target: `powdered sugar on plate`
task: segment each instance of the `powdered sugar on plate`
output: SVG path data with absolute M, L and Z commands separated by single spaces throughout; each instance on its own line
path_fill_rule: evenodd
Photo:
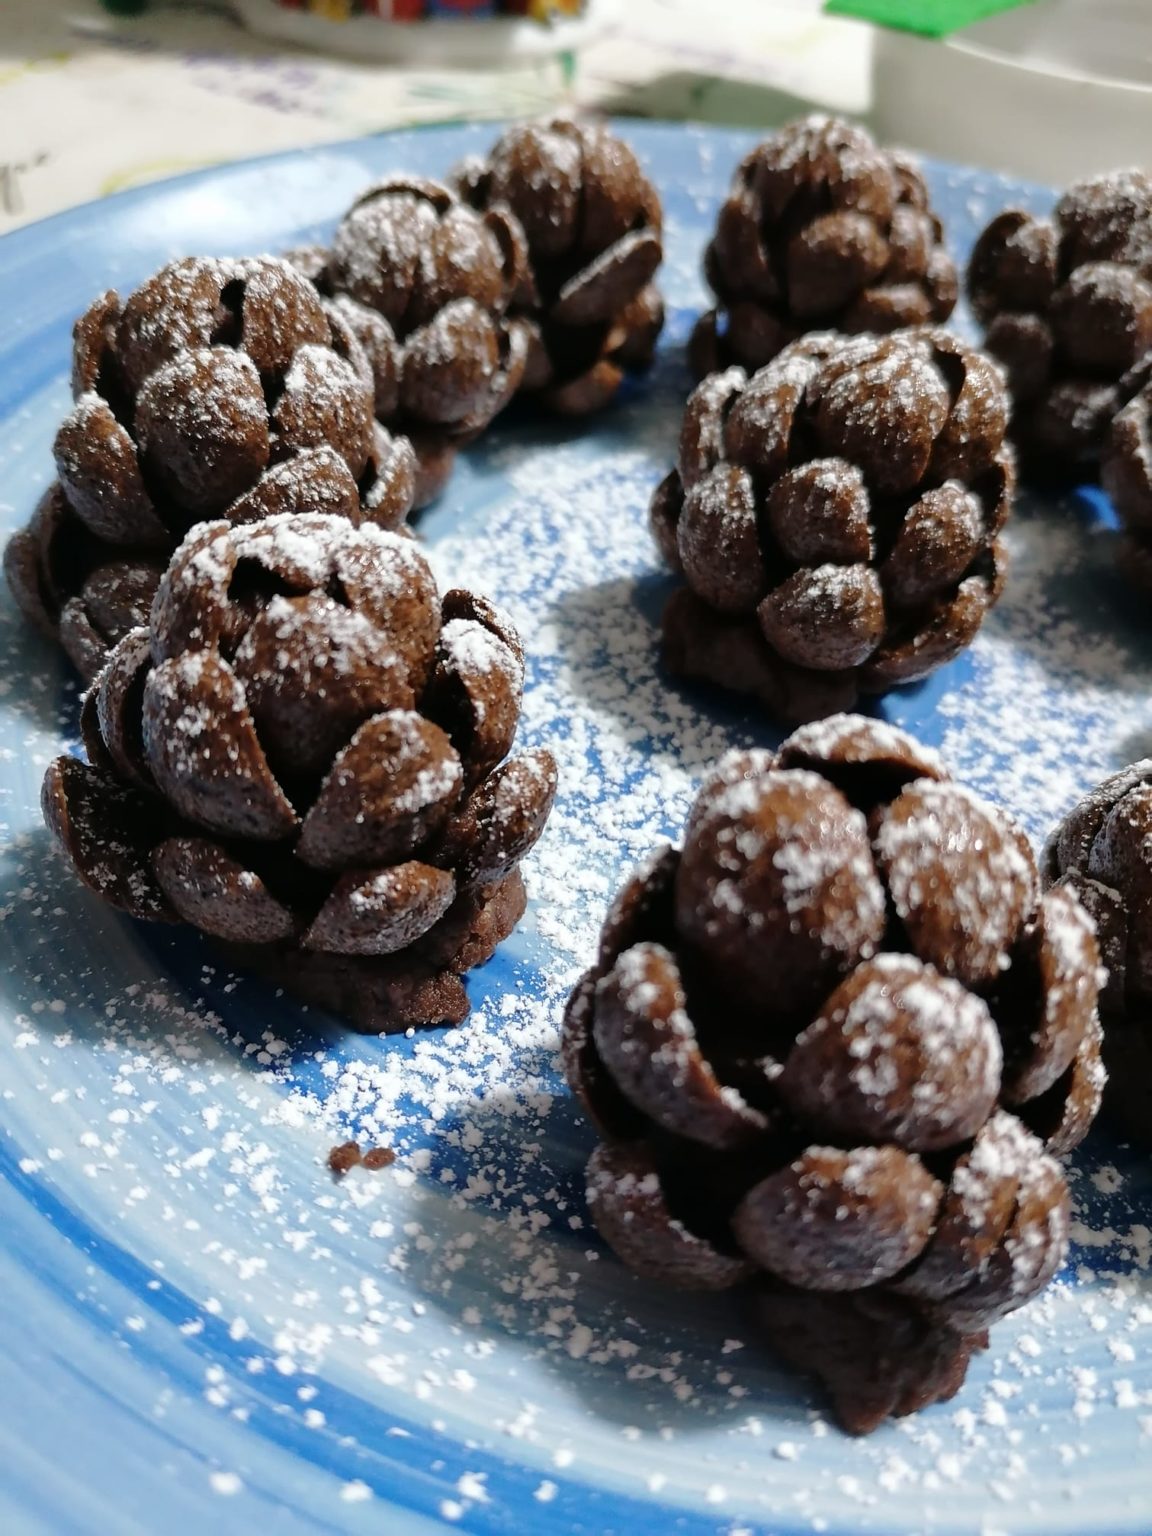
M 503 424 L 465 456 L 445 504 L 424 521 L 441 589 L 471 587 L 507 607 L 529 653 L 521 741 L 548 745 L 560 759 L 561 795 L 545 836 L 524 867 L 534 902 L 526 925 L 471 982 L 474 1014 L 462 1029 L 385 1042 L 351 1036 L 227 967 L 196 939 L 128 924 L 81 892 L 38 828 L 36 797 L 45 762 L 74 731 L 74 706 L 58 716 L 59 676 L 47 651 L 3 613 L 0 896 L 7 976 L 0 1041 L 0 1207 L 8 1312 L 28 1339 L 52 1341 L 31 1366 L 11 1349 L 28 1435 L 73 1405 L 111 1466 L 129 1432 L 157 1479 L 182 1477 L 250 1528 L 268 1515 L 259 1490 L 284 1488 L 314 1524 L 379 1530 L 398 1487 L 418 1486 L 410 1507 L 465 1528 L 567 1532 L 577 1524 L 690 1532 L 847 1530 L 884 1536 L 985 1531 L 1048 1536 L 1143 1530 L 1152 1408 L 1152 1228 L 1148 1163 L 1099 1135 L 1073 1161 L 1072 1259 L 1045 1296 L 999 1326 L 959 1399 L 856 1443 L 829 1429 L 818 1397 L 767 1359 L 733 1298 L 664 1293 L 627 1275 L 589 1228 L 582 1171 L 594 1137 L 563 1086 L 556 1057 L 558 1015 L 624 874 L 661 841 L 677 841 L 697 785 L 729 746 L 773 747 L 779 739 L 751 710 L 669 685 L 656 666 L 657 615 L 668 590 L 643 524 L 648 493 L 673 461 L 687 377 L 676 354 L 692 317 L 680 307 L 655 376 L 582 436 L 564 426 Z M 1006 594 L 968 657 L 881 706 L 884 716 L 940 748 L 949 769 L 1019 817 L 1036 843 L 1090 785 L 1152 745 L 1152 651 L 1144 608 L 1112 571 L 1113 535 L 1074 497 L 1063 506 L 1028 504 L 1009 532 L 1014 563 Z M 695 296 L 697 253 L 737 148 L 699 138 L 699 169 L 679 136 L 661 179 L 671 189 L 669 290 L 678 305 Z M 15 521 L 29 510 L 65 394 L 63 385 L 0 425 L 0 453 Z M 998 184 L 935 179 L 960 242 L 1007 197 Z M 324 1160 L 346 1139 L 396 1148 L 394 1167 L 334 1187 Z

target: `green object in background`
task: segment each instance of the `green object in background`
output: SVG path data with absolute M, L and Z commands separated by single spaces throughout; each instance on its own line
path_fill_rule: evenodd
M 856 18 L 879 25 L 917 33 L 931 37 L 946 36 L 984 18 L 1032 2 L 1032 0 L 825 0 L 825 12 Z
M 140 14 L 147 8 L 148 0 L 102 0 L 103 5 L 112 13 L 123 15 L 133 15 Z

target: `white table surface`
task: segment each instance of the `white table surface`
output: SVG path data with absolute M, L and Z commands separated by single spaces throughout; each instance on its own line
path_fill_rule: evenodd
M 823 18 L 817 0 L 718 0 L 707 8 L 706 37 L 702 36 L 700 0 L 624 0 L 607 32 L 582 55 L 571 87 L 553 62 L 498 77 L 457 70 L 401 70 L 298 51 L 249 34 L 226 14 L 226 4 L 191 10 L 166 6 L 130 22 L 111 17 L 95 0 L 0 0 L 0 232 L 137 183 L 228 160 L 345 138 L 405 123 L 544 111 L 565 104 L 675 118 L 691 117 L 770 126 L 811 102 L 851 111 L 866 104 L 869 72 L 869 32 L 854 23 Z

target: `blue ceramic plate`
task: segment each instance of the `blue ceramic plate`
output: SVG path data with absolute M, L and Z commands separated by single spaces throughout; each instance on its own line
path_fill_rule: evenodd
M 470 984 L 475 1013 L 465 1028 L 387 1042 L 353 1036 L 251 979 L 229 975 L 201 942 L 122 921 L 79 889 L 40 829 L 37 788 L 47 759 L 76 736 L 76 692 L 57 656 L 3 608 L 0 734 L 0 1531 L 105 1536 L 234 1532 L 717 1533 L 1146 1533 L 1152 1526 L 1152 1204 L 1147 1164 L 1098 1133 L 1075 1159 L 1076 1236 L 1068 1267 L 1044 1299 L 1001 1325 L 958 1399 L 857 1443 L 838 1433 L 807 1386 L 766 1360 L 732 1300 L 661 1293 L 630 1278 L 596 1240 L 585 1214 L 581 1170 L 592 1140 L 556 1072 L 556 1024 L 564 993 L 589 957 L 606 901 L 625 869 L 661 837 L 677 834 L 698 777 L 725 746 L 774 740 L 753 714 L 665 684 L 656 670 L 656 619 L 667 589 L 643 525 L 648 494 L 671 460 L 688 379 L 682 347 L 701 298 L 697 259 L 746 135 L 651 125 L 628 129 L 668 203 L 670 324 L 654 374 L 589 427 L 508 418 L 466 457 L 441 505 L 421 523 L 443 578 L 486 591 L 513 611 L 532 655 L 522 737 L 555 746 L 564 776 L 556 814 L 527 871 L 535 897 L 528 924 Z M 1148 749 L 1152 655 L 1146 616 L 1112 570 L 1114 536 L 1103 504 L 1075 494 L 1060 503 L 1025 501 L 1011 533 L 1014 568 L 1007 594 L 972 653 L 881 709 L 943 749 L 956 770 L 1020 815 L 1036 840 L 1087 785 Z M 74 315 L 105 285 L 127 290 L 174 254 L 272 251 L 326 231 L 360 186 L 386 169 L 440 173 L 493 136 L 488 127 L 395 135 L 201 174 L 80 209 L 0 241 L 0 494 L 7 529 L 25 520 L 50 472 L 50 440 L 67 400 L 69 330 Z M 984 219 L 1011 197 L 1044 207 L 1048 193 L 937 165 L 932 189 L 960 258 Z M 328 1148 L 352 1135 L 397 1149 L 395 1167 L 334 1183 L 323 1165 Z

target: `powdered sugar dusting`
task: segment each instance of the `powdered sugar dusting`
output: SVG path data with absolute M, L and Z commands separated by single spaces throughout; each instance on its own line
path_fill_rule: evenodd
M 325 687 L 337 679 L 363 676 L 367 666 L 396 671 L 400 660 L 371 617 L 323 597 L 295 601 L 275 594 L 268 603 L 257 626 L 248 632 L 237 653 L 237 662 L 243 664 L 250 656 L 259 668 L 271 666 L 271 688 L 297 690 L 324 695 Z M 317 630 L 322 626 L 324 649 L 316 648 Z M 257 632 L 260 637 L 255 650 L 250 646 Z
M 813 1046 L 826 1046 L 817 1058 L 826 1064 L 809 1090 L 817 1107 L 828 1111 L 847 1104 L 861 1108 L 875 1135 L 889 1137 L 906 1146 L 930 1148 L 965 1139 L 964 1115 L 975 1114 L 969 1132 L 984 1119 L 999 1090 L 1002 1059 L 1000 1040 L 985 1002 L 973 993 L 907 955 L 880 954 L 847 984 L 851 994 L 836 993 L 820 1016 L 798 1038 L 795 1051 L 806 1057 Z
M 1112 171 L 1077 183 L 1068 189 L 1057 206 L 1057 220 L 1074 227 L 1086 224 L 1092 230 L 1095 246 L 1106 246 L 1110 258 L 1128 263 L 1152 278 L 1152 178 L 1147 170 L 1132 167 Z
M 835 762 L 860 763 L 891 758 L 899 762 L 907 760 L 926 774 L 939 775 L 946 771 L 940 755 L 900 730 L 882 721 L 870 721 L 866 736 L 861 737 L 855 717 L 838 714 L 805 725 L 792 732 L 789 738 L 792 755 Z
M 694 790 L 728 746 L 775 747 L 779 737 L 747 710 L 669 685 L 655 665 L 658 613 L 668 589 L 643 526 L 648 494 L 672 461 L 687 376 L 667 352 L 654 377 L 587 437 L 503 425 L 465 456 L 447 503 L 424 522 L 443 587 L 466 585 L 506 603 L 531 655 L 522 737 L 558 753 L 562 788 L 555 816 L 524 870 L 535 902 L 529 923 L 471 983 L 475 1012 L 465 1028 L 387 1043 L 347 1036 L 224 965 L 207 945 L 128 925 L 82 894 L 37 830 L 36 772 L 74 731 L 74 710 L 57 719 L 58 673 L 36 641 L 9 625 L 3 689 L 31 680 L 5 708 L 3 932 L 12 960 L 1 1044 L 5 1129 L 16 1151 L 0 1190 L 8 1232 L 31 1231 L 32 1202 L 54 1203 L 65 1224 L 51 1240 L 58 1284 L 11 1272 L 8 1310 L 28 1333 L 54 1342 L 20 1384 L 51 1426 L 68 1400 L 121 1427 L 117 1385 L 152 1368 L 130 1425 L 185 1435 L 232 1496 L 219 1505 L 256 1525 L 247 1490 L 271 1487 L 287 1456 L 320 1521 L 385 1520 L 384 1503 L 413 1470 L 427 1491 L 426 1518 L 482 1519 L 514 1521 L 525 1472 L 531 1520 L 588 1518 L 589 1496 L 642 1499 L 616 1520 L 651 1519 L 653 1495 L 698 1532 L 846 1529 L 886 1536 L 1082 1536 L 1094 1526 L 1139 1531 L 1152 1422 L 1152 1230 L 1147 1162 L 1101 1138 L 1073 1158 L 1072 1260 L 1054 1288 L 1001 1325 L 958 1399 L 857 1443 L 836 1434 L 811 1388 L 770 1365 L 732 1299 L 685 1295 L 632 1280 L 594 1238 L 584 1201 L 583 1164 L 594 1139 L 555 1067 L 556 1023 L 567 990 L 593 955 L 600 921 L 624 874 L 658 842 L 679 839 Z M 884 700 L 883 714 L 940 744 L 950 769 L 1021 818 L 1036 843 L 1092 783 L 1149 748 L 1152 688 L 1146 609 L 1112 573 L 1112 536 L 1073 498 L 1063 508 L 1030 508 L 1013 527 L 1009 589 L 970 653 L 923 687 Z M 670 290 L 676 303 L 699 302 L 697 263 L 722 176 L 750 140 L 677 137 L 677 164 L 667 172 Z M 0 421 L 0 454 L 13 520 L 31 507 L 66 393 L 62 383 L 50 407 Z M 988 178 L 936 173 L 935 190 L 957 247 L 1019 190 Z M 349 1135 L 397 1147 L 398 1163 L 373 1179 L 331 1186 L 326 1152 Z M 454 157 L 430 134 L 357 154 Z M 340 1488 L 372 1487 L 376 1505 L 345 1504 Z M 684 341 L 690 316 L 674 312 L 671 345 Z
M 1007 950 L 1033 903 L 1038 878 L 1031 854 L 1018 840 L 1010 819 L 984 802 L 968 785 L 921 779 L 902 794 L 881 823 L 874 842 L 887 874 L 889 889 L 897 912 L 905 923 L 919 922 L 936 909 L 944 909 L 957 945 L 964 947 L 960 965 L 979 953 L 978 969 L 982 971 L 990 964 L 1007 967 Z M 938 964 L 953 965 L 952 955 L 935 957 Z
M 442 627 L 440 637 L 441 648 L 453 669 L 466 679 L 485 679 L 492 675 L 502 677 L 508 691 L 518 698 L 523 687 L 524 671 L 522 660 L 498 635 L 481 623 L 467 619 L 452 619 Z M 476 693 L 471 693 L 472 706 L 481 720 L 484 715 L 484 698 Z

